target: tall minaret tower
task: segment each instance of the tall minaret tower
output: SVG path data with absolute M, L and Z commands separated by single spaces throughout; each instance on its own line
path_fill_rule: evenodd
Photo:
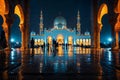
M 43 14 L 41 10 L 40 15 L 40 36 L 43 32 Z
M 80 13 L 78 9 L 77 18 L 77 34 L 80 34 L 81 31 L 80 26 L 81 25 L 80 22 Z

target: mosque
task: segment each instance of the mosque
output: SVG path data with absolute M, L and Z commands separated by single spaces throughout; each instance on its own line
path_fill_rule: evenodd
M 37 33 L 32 31 L 30 36 L 31 40 L 33 38 L 35 41 L 35 46 L 40 45 L 44 45 L 44 43 L 47 44 L 53 44 L 53 40 L 54 40 L 59 44 L 66 44 L 73 45 L 77 45 L 82 46 L 80 45 L 85 46 L 91 46 L 91 37 L 90 32 L 86 31 L 88 32 L 84 32 L 84 34 L 81 34 L 81 29 L 80 18 L 80 14 L 78 10 L 77 17 L 77 23 L 76 27 L 75 27 L 72 29 L 67 28 L 67 23 L 66 19 L 62 16 L 59 16 L 54 19 L 54 27 L 50 29 L 47 29 L 42 26 L 44 26 L 43 21 L 43 14 L 41 10 L 40 19 L 40 30 L 39 34 L 35 34 Z

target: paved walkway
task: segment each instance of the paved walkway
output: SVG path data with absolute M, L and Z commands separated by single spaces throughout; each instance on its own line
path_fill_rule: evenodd
M 50 50 L 53 48 L 48 48 L 44 50 L 45 49 L 39 48 L 34 50 L 34 55 L 32 55 L 32 50 L 28 51 L 21 51 L 18 49 L 16 49 L 10 52 L 9 51 L 0 53 L 0 76 L 1 74 L 0 80 L 42 80 L 51 80 L 49 79 L 56 80 L 120 80 L 120 53 L 118 52 L 102 51 L 92 51 L 92 50 L 88 48 L 86 48 L 88 49 L 76 47 L 78 48 L 69 47 L 65 48 L 61 46 L 59 46 L 57 50 Z

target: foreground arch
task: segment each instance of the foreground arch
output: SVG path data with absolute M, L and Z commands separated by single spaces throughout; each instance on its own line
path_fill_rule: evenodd
M 117 16 L 116 17 L 116 21 L 114 25 L 114 31 L 113 29 L 114 33 L 112 36 L 114 39 L 113 38 L 114 42 L 112 48 L 114 50 L 118 50 L 119 48 L 119 39 L 120 25 L 120 0 L 117 0 L 116 4 L 117 4 L 114 9 L 114 11 Z
M 6 22 L 8 22 L 6 17 L 9 12 L 9 5 L 7 0 L 0 0 L 0 15 L 1 15 L 3 19 L 3 23 L 2 26 L 5 33 L 6 42 L 7 46 L 7 49 L 10 49 L 10 40 L 9 42 L 10 38 L 10 28 L 9 23 Z
M 21 49 L 25 49 L 25 40 L 26 38 L 25 34 L 24 21 L 24 15 L 22 7 L 18 4 L 19 5 L 16 5 L 14 10 L 14 14 L 18 15 L 20 19 L 20 21 L 19 25 L 22 36 L 21 35 L 22 39 L 22 44 Z
M 101 48 L 100 47 L 100 33 L 103 25 L 102 24 L 102 17 L 106 14 L 108 14 L 108 8 L 106 4 L 104 2 L 100 7 L 98 12 L 97 19 L 97 37 L 96 35 L 97 39 L 97 43 L 96 46 L 97 44 L 97 49 Z

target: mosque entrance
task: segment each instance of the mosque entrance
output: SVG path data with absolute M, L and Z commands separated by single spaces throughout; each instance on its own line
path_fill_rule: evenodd
M 64 38 L 62 34 L 60 34 L 57 36 L 57 40 L 56 40 L 58 44 L 64 44 Z
M 73 44 L 73 38 L 74 37 L 70 36 L 68 38 L 68 44 L 71 45 Z

